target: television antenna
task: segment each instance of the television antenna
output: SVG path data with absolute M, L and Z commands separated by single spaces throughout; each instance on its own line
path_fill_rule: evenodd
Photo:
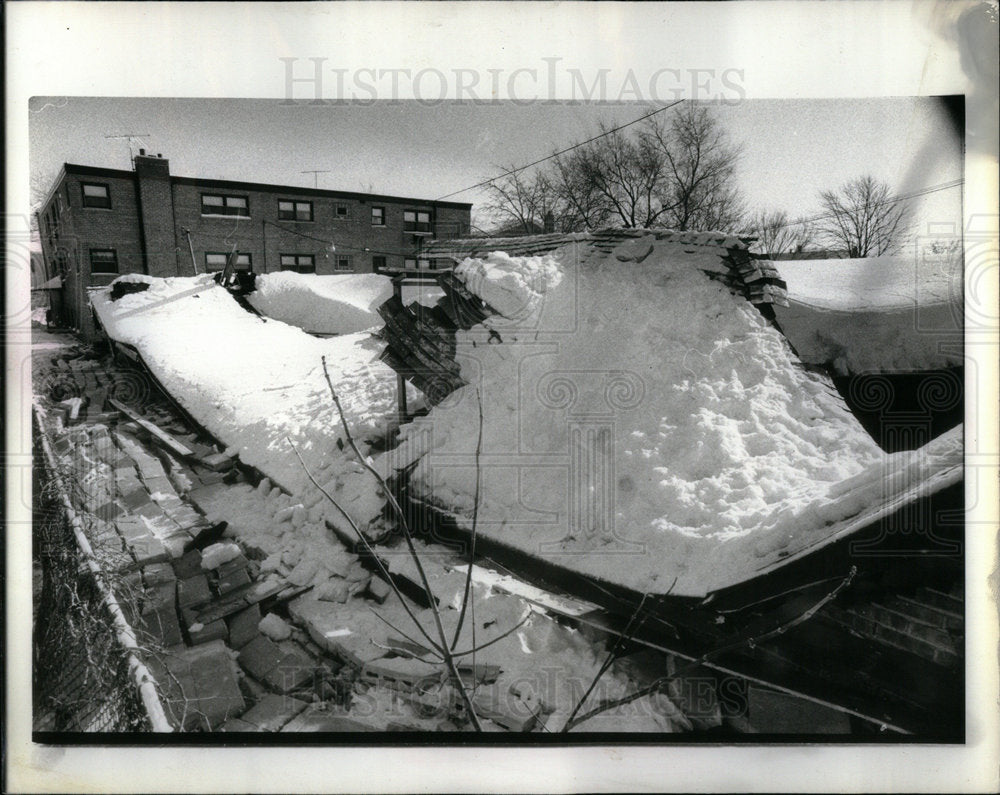
M 103 137 L 106 139 L 127 140 L 130 154 L 130 163 L 134 163 L 135 153 L 132 146 L 138 146 L 143 143 L 142 139 L 151 137 L 151 134 L 140 134 L 132 132 L 119 133 L 106 135 Z
M 312 173 L 314 176 L 314 188 L 318 186 L 318 173 L 330 173 L 330 170 L 304 170 L 299 173 Z

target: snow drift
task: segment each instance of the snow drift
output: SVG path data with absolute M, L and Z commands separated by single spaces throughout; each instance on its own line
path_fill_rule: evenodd
M 377 274 L 316 275 L 291 272 L 278 272 L 257 275 L 255 291 L 248 298 L 252 306 L 264 315 L 313 333 L 326 334 L 347 334 L 382 325 L 376 309 L 392 295 L 391 279 Z
M 324 355 L 353 433 L 364 451 L 368 440 L 381 436 L 395 423 L 395 373 L 377 359 L 384 345 L 368 333 L 349 334 L 322 340 L 276 320 L 263 320 L 242 309 L 209 275 L 165 279 L 127 275 L 116 279 L 149 283 L 149 290 L 110 300 L 111 287 L 94 293 L 91 303 L 110 338 L 137 348 L 147 366 L 178 403 L 217 439 L 273 481 L 300 498 L 301 510 L 295 516 L 296 527 L 321 521 L 328 511 L 335 522 L 343 524 L 343 517 L 313 488 L 296 456 L 296 449 L 316 476 L 352 514 L 367 518 L 378 514 L 383 502 L 367 484 L 353 492 L 342 488 L 347 475 L 361 471 L 361 465 L 350 460 L 320 362 Z M 317 533 L 327 532 L 320 523 Z M 411 397 L 419 406 L 419 395 Z
M 773 263 L 787 283 L 789 306 L 776 308 L 777 321 L 803 361 L 830 367 L 839 375 L 867 372 L 913 372 L 962 364 L 963 302 L 962 257 L 928 257 L 918 261 L 913 255 L 856 259 L 778 261 Z
M 416 462 L 410 481 L 414 494 L 469 519 L 476 491 L 476 451 L 482 405 L 478 531 L 501 542 L 575 570 L 645 592 L 702 595 L 738 581 L 811 545 L 823 531 L 836 532 L 836 523 L 860 514 L 875 491 L 887 499 L 908 490 L 917 474 L 884 455 L 844 405 L 828 378 L 805 371 L 783 336 L 744 299 L 704 272 L 718 272 L 725 248 L 663 242 L 651 237 L 620 245 L 611 255 L 574 243 L 542 257 L 521 258 L 499 253 L 461 263 L 456 272 L 469 289 L 501 313 L 458 335 L 458 357 L 467 385 L 420 419 L 401 428 L 402 446 L 384 457 L 382 466 L 399 468 Z M 930 457 L 929 469 L 941 467 L 940 458 Z

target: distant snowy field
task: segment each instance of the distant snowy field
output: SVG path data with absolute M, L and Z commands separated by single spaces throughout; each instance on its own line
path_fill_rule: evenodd
M 928 257 L 918 261 L 913 254 L 859 259 L 780 261 L 773 263 L 788 284 L 789 307 L 776 307 L 777 320 L 803 362 L 826 365 L 841 375 L 871 372 L 912 372 L 962 364 L 963 300 L 962 262 L 960 257 Z

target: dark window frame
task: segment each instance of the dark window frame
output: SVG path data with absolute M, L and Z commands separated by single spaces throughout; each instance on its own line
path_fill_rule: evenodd
M 343 203 L 334 203 L 334 220 L 348 220 L 351 218 L 350 209 L 350 205 Z M 343 214 L 339 213 L 341 209 L 345 210 Z
M 90 270 L 91 274 L 112 274 L 120 272 L 116 249 L 112 248 L 89 248 Z M 95 269 L 95 254 L 111 254 L 111 262 L 113 265 L 113 269 Z
M 252 256 L 252 252 L 241 252 L 237 251 L 237 263 L 234 267 L 234 270 L 245 270 L 249 272 L 253 272 Z M 209 257 L 220 256 L 224 258 L 221 267 L 217 267 L 220 273 L 224 269 L 230 253 L 229 252 L 207 251 L 203 253 L 206 272 L 210 272 L 210 268 L 216 267 L 209 264 Z M 247 257 L 247 268 L 241 268 L 238 264 L 238 259 L 243 256 Z
M 413 233 L 413 232 L 430 234 L 432 231 L 433 220 L 431 212 L 426 210 L 407 209 L 403 211 L 404 227 L 404 232 Z M 427 221 L 421 221 L 419 217 L 423 215 L 427 217 Z M 413 220 L 407 220 L 407 215 L 413 215 Z
M 279 254 L 279 266 L 281 271 L 291 271 L 301 273 L 316 273 L 315 255 L 309 254 Z M 295 264 L 288 265 L 282 261 L 286 258 L 294 258 Z M 298 261 L 306 258 L 309 262 L 304 265 Z M 308 268 L 308 270 L 303 270 L 303 268 Z
M 201 204 L 201 216 L 222 216 L 246 218 L 250 218 L 249 199 L 249 195 L 237 194 L 203 193 L 200 194 Z M 209 197 L 214 198 L 221 198 L 223 202 L 222 206 L 209 205 L 213 211 L 206 211 L 205 199 Z M 236 207 L 230 208 L 228 204 L 228 199 L 242 199 L 245 203 L 245 207 Z M 228 212 L 229 209 L 238 210 L 235 212 Z M 245 212 L 238 212 L 242 210 Z
M 372 205 L 371 210 L 372 214 L 371 225 L 375 227 L 382 227 L 386 226 L 386 210 L 385 206 Z M 379 220 L 376 220 L 375 215 L 376 210 L 381 213 Z
M 110 192 L 110 187 L 108 183 L 88 182 L 80 181 L 82 207 L 89 209 L 112 209 L 112 202 Z M 98 203 L 101 201 L 95 197 L 87 197 L 86 190 L 87 187 L 92 187 L 103 188 L 105 192 L 104 203 Z
M 383 269 L 387 268 L 387 257 L 384 255 L 372 255 L 372 265 L 373 271 L 378 271 L 379 269 Z
M 315 218 L 314 206 L 312 201 L 305 201 L 282 199 L 278 199 L 278 219 L 283 221 L 304 222 L 314 222 Z M 304 205 L 308 206 L 308 218 L 298 218 L 298 205 Z M 292 208 L 289 215 L 289 211 L 282 209 L 281 204 L 291 204 Z

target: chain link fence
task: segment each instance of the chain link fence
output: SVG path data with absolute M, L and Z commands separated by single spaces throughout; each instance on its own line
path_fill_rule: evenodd
M 69 521 L 57 497 L 56 484 L 41 463 L 41 451 L 36 449 L 34 477 L 33 571 L 33 731 L 38 732 L 141 732 L 150 730 L 148 717 L 129 667 L 129 655 L 116 636 L 113 620 L 94 576 L 82 556 Z

